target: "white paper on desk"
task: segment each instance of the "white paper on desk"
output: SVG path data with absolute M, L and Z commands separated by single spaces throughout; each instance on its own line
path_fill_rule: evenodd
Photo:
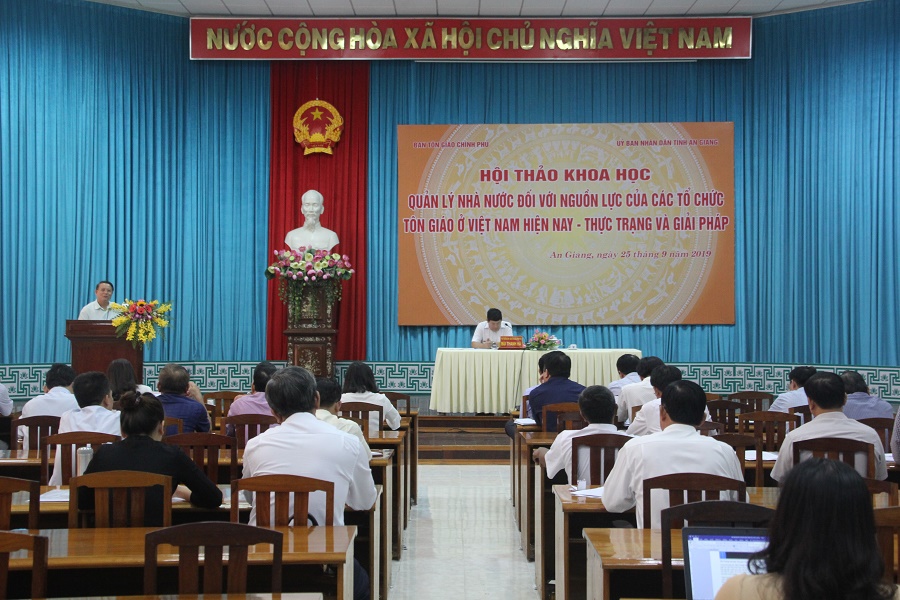
M 374 459 L 374 457 L 380 457 L 384 456 L 382 451 L 374 450 L 371 451 L 371 455 Z
M 513 421 L 517 425 L 536 425 L 536 421 L 534 419 L 530 418 L 518 418 Z
M 53 489 L 41 494 L 40 499 L 41 502 L 69 502 L 69 488 L 63 489 Z
M 603 486 L 600 487 L 577 491 L 574 491 L 570 494 L 573 496 L 581 497 L 602 498 L 603 490 Z
M 894 460 L 893 454 L 891 453 L 886 453 L 885 456 L 885 460 L 888 462 L 893 462 Z
M 778 452 L 764 451 L 762 453 L 762 460 L 767 461 L 775 461 L 778 457 Z M 756 461 L 756 450 L 745 450 L 745 461 Z

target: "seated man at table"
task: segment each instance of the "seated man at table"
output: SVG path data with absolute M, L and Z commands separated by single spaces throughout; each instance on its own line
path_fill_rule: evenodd
M 777 396 L 768 410 L 778 412 L 789 413 L 790 408 L 807 405 L 807 398 L 804 388 L 805 383 L 810 377 L 816 373 L 816 368 L 809 366 L 799 366 L 791 370 L 789 374 L 789 390 Z
M 265 397 L 265 389 L 268 382 L 277 369 L 271 362 L 264 361 L 255 366 L 250 394 L 236 397 L 228 410 L 228 416 L 256 415 L 273 416 Z M 235 437 L 235 426 L 229 423 L 226 427 L 226 435 Z
M 78 402 L 72 392 L 72 385 L 77 373 L 68 365 L 60 363 L 55 363 L 48 369 L 43 390 L 44 394 L 37 396 L 26 402 L 22 409 L 21 418 L 36 416 L 61 416 L 66 412 L 79 407 Z M 18 429 L 18 436 L 22 441 L 22 448 L 28 448 L 28 428 L 21 425 Z
M 536 448 L 533 453 L 533 459 L 545 465 L 548 479 L 554 477 L 564 469 L 570 481 L 584 480 L 591 486 L 589 451 L 586 447 L 579 454 L 579 471 L 576 478 L 572 478 L 572 440 L 576 437 L 597 434 L 610 434 L 630 437 L 625 432 L 619 431 L 613 423 L 616 410 L 616 404 L 612 392 L 604 386 L 595 385 L 585 388 L 578 399 L 579 411 L 589 425 L 579 430 L 565 430 L 560 432 L 553 442 L 550 448 Z
M 496 308 L 492 308 L 487 311 L 487 320 L 481 322 L 476 326 L 471 343 L 471 348 L 488 349 L 498 346 L 501 336 L 513 336 L 513 331 L 510 323 L 502 320 L 502 314 L 500 310 Z
M 538 359 L 538 384 L 524 390 L 523 396 L 528 397 L 540 385 L 546 382 L 549 377 L 545 370 L 544 363 L 546 354 L 541 354 Z M 519 406 L 520 414 L 520 418 L 525 419 L 533 419 L 533 413 L 530 401 Z M 515 419 L 508 421 L 505 425 L 505 432 L 511 438 L 515 437 L 517 430 L 517 426 Z M 527 411 L 523 412 L 523 405 L 527 406 Z
M 546 380 L 531 391 L 528 403 L 535 421 L 537 425 L 542 426 L 542 412 L 544 407 L 549 405 L 568 402 L 577 402 L 578 398 L 585 386 L 569 379 L 571 372 L 571 358 L 563 352 L 558 350 L 546 353 L 543 357 L 544 365 L 542 376 Z
M 616 365 L 619 378 L 609 383 L 607 387 L 613 394 L 617 401 L 624 386 L 640 382 L 641 378 L 637 372 L 637 367 L 641 359 L 634 354 L 624 354 L 617 359 Z
M 77 431 L 112 434 L 121 437 L 120 412 L 112 409 L 113 401 L 109 381 L 103 372 L 88 372 L 77 376 L 73 383 L 73 393 L 80 407 L 66 412 L 61 417 L 58 433 L 65 433 Z M 53 472 L 49 480 L 49 485 L 54 486 L 62 485 L 61 459 L 54 460 Z M 77 462 L 73 460 L 73 467 Z M 73 459 L 75 450 L 73 447 Z
M 887 479 L 887 472 L 883 446 L 879 435 L 874 429 L 846 416 L 842 411 L 846 398 L 843 381 L 837 374 L 829 372 L 818 372 L 807 379 L 804 387 L 813 419 L 788 433 L 783 442 L 771 474 L 776 481 L 781 481 L 793 466 L 793 443 L 798 441 L 821 438 L 844 438 L 873 444 L 875 457 L 875 478 L 881 480 Z M 856 460 L 856 469 L 865 478 L 867 465 L 865 457 L 858 454 Z
M 182 419 L 183 433 L 200 432 L 209 432 L 211 428 L 209 417 L 202 395 L 196 385 L 190 381 L 190 374 L 183 366 L 175 364 L 166 364 L 160 372 L 157 387 L 161 393 L 158 397 L 164 408 L 166 417 Z M 166 435 L 173 435 L 177 432 L 173 425 L 166 430 Z
M 681 380 L 670 384 L 663 390 L 660 411 L 662 432 L 632 439 L 622 447 L 612 470 L 604 485 L 603 503 L 608 512 L 623 512 L 635 507 L 638 527 L 643 527 L 643 484 L 645 479 L 676 473 L 701 473 L 722 476 L 743 481 L 744 476 L 736 454 L 731 446 L 700 434 L 695 427 L 703 420 L 706 403 L 705 391 L 695 382 Z M 660 490 L 654 490 L 652 506 L 651 528 L 660 528 L 659 512 L 669 506 L 667 494 Z
M 630 425 L 627 429 L 628 434 L 637 436 L 647 435 L 661 431 L 660 416 L 659 408 L 661 403 L 660 399 L 663 391 L 669 384 L 682 379 L 682 373 L 677 367 L 666 365 L 661 365 L 654 368 L 649 379 L 655 398 L 643 404 Z
M 341 402 L 341 388 L 333 378 L 316 378 L 316 388 L 320 399 L 319 406 L 315 414 L 318 419 L 358 438 L 366 451 L 372 455 L 366 439 L 360 426 L 352 420 L 339 417 Z
M 640 358 L 636 371 L 641 381 L 634 383 L 623 386 L 622 390 L 617 399 L 618 410 L 617 415 L 620 424 L 630 423 L 633 407 L 640 406 L 656 398 L 650 380 L 653 369 L 664 364 L 660 358 L 655 356 Z
M 869 393 L 869 387 L 861 374 L 855 371 L 843 371 L 840 376 L 843 382 L 847 400 L 843 408 L 844 415 L 852 419 L 883 418 L 893 419 L 894 415 L 891 405 L 882 399 Z

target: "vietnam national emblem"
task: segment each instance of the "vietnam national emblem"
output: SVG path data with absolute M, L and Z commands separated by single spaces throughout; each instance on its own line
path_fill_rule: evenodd
M 293 118 L 294 138 L 304 149 L 304 156 L 313 153 L 321 153 L 332 154 L 332 146 L 339 141 L 343 128 L 344 120 L 334 106 L 324 101 L 318 100 L 312 100 L 302 105 L 296 112 Z

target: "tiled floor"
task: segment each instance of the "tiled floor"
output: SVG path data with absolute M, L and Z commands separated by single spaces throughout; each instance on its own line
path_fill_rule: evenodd
M 509 465 L 419 465 L 418 505 L 413 507 L 404 542 L 406 548 L 401 561 L 393 563 L 393 586 L 390 592 L 390 600 L 418 600 L 424 598 L 502 598 L 506 600 L 539 600 L 534 585 L 534 563 L 527 562 L 521 549 L 509 495 Z

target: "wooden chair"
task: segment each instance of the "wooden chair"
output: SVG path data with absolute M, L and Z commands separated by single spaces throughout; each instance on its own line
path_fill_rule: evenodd
M 10 438 L 11 442 L 10 447 L 13 448 L 15 444 L 13 441 L 18 439 L 18 429 L 21 425 L 27 429 L 27 446 L 22 449 L 31 450 L 38 450 L 40 447 L 40 440 L 43 436 L 57 433 L 59 427 L 60 417 L 56 416 L 51 416 L 41 415 L 30 417 L 14 417 L 10 423 Z
M 639 405 L 637 406 L 633 406 L 631 409 L 630 422 L 633 423 L 635 419 L 637 414 L 643 407 L 643 405 Z
M 716 440 L 726 443 L 734 449 L 739 460 L 742 472 L 746 472 L 746 450 L 754 450 L 756 454 L 755 467 L 755 487 L 763 487 L 764 483 L 764 476 L 761 446 L 762 448 L 761 439 L 751 435 L 732 433 L 726 433 L 712 436 Z
M 253 493 L 256 510 L 256 525 L 260 527 L 283 526 L 306 526 L 309 513 L 309 494 L 320 490 L 326 494 L 326 513 L 325 522 L 318 525 L 332 526 L 334 522 L 334 486 L 333 482 L 307 477 L 291 475 L 263 475 L 235 480 L 231 487 L 231 522 L 238 522 L 240 493 L 243 489 Z M 272 501 L 274 497 L 274 524 L 272 520 Z
M 898 498 L 898 484 L 887 480 L 881 480 L 864 478 L 869 492 L 873 497 L 873 504 L 876 495 L 883 494 L 887 494 L 887 506 L 896 506 L 900 505 L 900 498 Z
M 75 431 L 65 433 L 43 436 L 40 443 L 40 457 L 41 463 L 40 480 L 42 485 L 48 485 L 50 476 L 49 457 L 55 448 L 57 461 L 61 461 L 60 469 L 62 478 L 61 485 L 68 485 L 70 479 L 75 473 L 76 465 L 74 461 L 76 449 L 83 446 L 91 446 L 95 451 L 101 445 L 121 440 L 120 436 L 96 432 Z
M 726 428 L 724 424 L 713 421 L 702 421 L 696 428 L 703 436 L 715 436 L 724 433 Z
M 738 427 L 738 413 L 752 412 L 750 405 L 740 403 L 729 400 L 719 400 L 708 400 L 707 407 L 713 421 L 725 424 L 725 429 L 724 433 L 737 433 Z
M 579 448 L 586 448 L 588 456 L 590 475 L 589 485 L 603 485 L 615 462 L 619 449 L 632 438 L 630 436 L 615 434 L 602 434 L 595 434 L 576 436 L 572 438 L 572 447 L 571 458 L 572 462 L 570 484 L 575 485 L 577 481 L 580 462 L 579 454 Z
M 183 433 L 183 420 L 179 418 L 173 417 L 165 417 L 164 419 L 165 435 L 177 435 Z M 168 433 L 173 430 L 176 433 Z
M 223 592 L 223 550 L 227 547 L 227 585 L 225 589 L 230 594 L 246 594 L 247 582 L 248 550 L 250 545 L 263 544 L 272 544 L 271 592 L 278 595 L 281 591 L 283 534 L 278 531 L 238 523 L 200 522 L 169 527 L 147 533 L 145 540 L 144 594 L 150 595 L 158 593 L 156 580 L 157 574 L 157 552 L 159 544 L 169 544 L 178 548 L 178 595 L 214 594 L 218 595 Z M 199 583 L 200 547 L 203 547 L 203 585 L 201 590 Z
M 562 423 L 562 427 L 559 431 L 566 430 L 577 430 L 584 429 L 588 424 L 580 412 L 580 411 L 576 412 L 569 412 L 559 413 L 557 417 L 557 423 Z
M 798 416 L 800 419 L 800 425 L 808 423 L 812 420 L 812 416 L 811 411 L 808 405 L 804 406 L 798 406 L 789 408 L 789 414 Z
M 243 394 L 236 391 L 225 390 L 221 391 L 211 392 L 204 394 L 204 399 L 207 409 L 210 413 L 210 418 L 213 428 L 219 421 L 219 419 L 227 416 L 231 405 L 236 397 Z
M 722 395 L 721 393 L 711 392 L 705 392 L 705 397 L 706 395 L 707 402 L 716 401 L 718 401 L 722 399 Z
M 900 507 L 892 506 L 890 507 L 874 509 L 876 536 L 884 563 L 884 572 L 883 579 L 888 583 L 893 584 L 897 583 L 897 552 L 898 534 L 900 534 Z
M 775 399 L 775 395 L 767 392 L 745 391 L 728 394 L 728 400 L 737 402 L 743 404 L 749 405 L 753 411 L 758 412 L 763 411 L 767 411 L 769 407 Z
M 94 527 L 100 528 L 119 527 L 139 527 L 145 525 L 145 510 L 149 492 L 151 502 L 158 486 L 162 488 L 162 515 L 164 528 L 171 525 L 172 489 L 172 480 L 169 476 L 137 471 L 107 471 L 88 474 L 71 478 L 69 484 L 70 488 L 69 501 L 68 528 L 76 528 L 88 526 L 88 516 L 94 515 Z M 94 493 L 94 510 L 80 508 L 78 503 L 80 486 L 92 489 Z
M 765 527 L 775 513 L 773 509 L 744 502 L 713 500 L 687 503 L 662 510 L 660 514 L 661 530 L 662 598 L 672 598 L 672 552 L 671 529 L 681 529 L 686 521 L 693 526 Z
M 668 492 L 669 506 L 675 506 L 689 502 L 695 502 L 708 499 L 711 494 L 715 494 L 715 500 L 719 499 L 719 493 L 725 491 L 732 491 L 737 492 L 739 502 L 746 502 L 746 486 L 744 481 L 721 476 L 702 473 L 677 473 L 645 479 L 643 483 L 643 527 L 647 529 L 651 528 L 651 502 L 652 490 L 661 489 Z
M 237 442 L 235 438 L 215 433 L 193 432 L 164 437 L 164 442 L 181 448 L 207 476 L 213 483 L 218 484 L 219 472 L 219 461 L 220 451 L 227 450 L 230 454 L 230 481 L 240 478 L 237 449 Z
M 763 451 L 778 451 L 787 433 L 799 425 L 799 417 L 785 413 L 766 411 L 743 413 L 738 415 L 738 433 L 749 433 L 752 426 L 752 434 L 761 439 Z
M 223 418 L 221 422 L 222 424 L 222 431 L 226 431 L 227 426 L 230 425 L 234 427 L 234 436 L 237 441 L 237 449 L 244 449 L 247 441 L 257 436 L 263 431 L 267 430 L 270 426 L 277 423 L 277 419 L 272 415 L 248 414 L 246 415 L 237 415 Z
M 559 431 L 558 423 L 560 413 L 564 413 L 579 412 L 578 404 L 575 402 L 564 402 L 544 406 L 541 413 L 542 419 L 542 431 L 549 432 Z M 549 422 L 549 415 L 553 415 L 553 425 L 551 429 Z
M 365 437 L 370 437 L 370 426 L 371 413 L 378 413 L 378 431 L 372 431 L 371 435 L 375 435 L 382 428 L 384 416 L 383 415 L 384 410 L 382 406 L 374 404 L 362 402 L 341 402 L 340 416 L 354 421 L 359 424 Z
M 49 542 L 48 537 L 3 531 L 0 534 L 0 596 L 6 599 L 8 578 L 10 553 L 22 550 L 29 550 L 32 554 L 31 587 L 31 598 L 46 598 L 46 586 L 48 570 Z
M 865 473 L 860 472 L 861 476 L 871 479 L 875 479 L 875 456 L 873 444 L 850 439 L 834 437 L 826 437 L 794 441 L 792 445 L 793 457 L 793 465 L 799 464 L 802 459 L 813 457 L 825 458 L 844 462 L 858 471 L 856 464 L 857 454 L 863 453 L 867 460 Z M 802 452 L 809 452 L 810 456 L 802 457 Z
M 412 405 L 411 404 L 411 396 L 408 394 L 396 392 L 382 392 L 402 416 L 411 416 Z M 398 404 L 401 402 L 405 402 L 406 406 L 405 410 L 401 410 Z
M 882 441 L 883 448 L 884 452 L 890 452 L 891 450 L 890 442 L 892 437 L 895 421 L 893 418 L 868 418 L 866 419 L 858 419 L 859 422 L 875 429 Z
M 9 530 L 11 526 L 11 513 L 13 501 L 13 494 L 20 492 L 27 492 L 29 497 L 28 529 L 38 529 L 40 510 L 40 482 L 31 480 L 7 477 L 0 477 L 0 530 Z M 0 586 L 0 595 L 6 587 Z

